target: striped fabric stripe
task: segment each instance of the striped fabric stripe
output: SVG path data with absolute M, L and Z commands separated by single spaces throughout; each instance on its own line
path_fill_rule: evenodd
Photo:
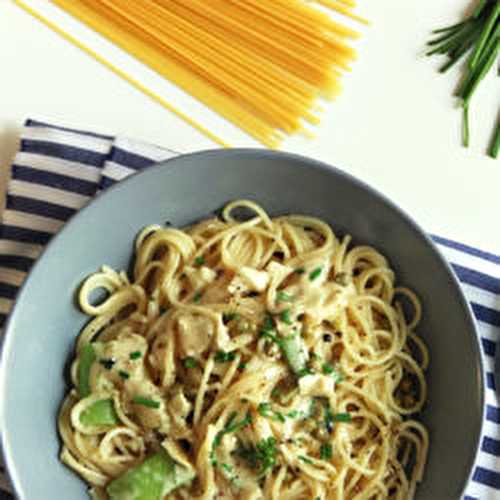
M 176 152 L 129 139 L 112 137 L 28 120 L 22 133 L 20 150 L 15 159 L 6 199 L 6 208 L 0 228 L 0 325 L 4 323 L 20 286 L 31 266 L 53 234 L 77 211 L 97 193 L 131 174 L 162 160 L 175 156 Z M 486 372 L 486 410 L 485 433 L 472 480 L 468 486 L 465 500 L 500 498 L 500 399 L 496 393 L 495 356 L 500 335 L 500 257 L 438 236 L 432 237 L 451 264 L 461 283 L 478 321 Z M 0 490 L 8 490 L 9 486 L 0 466 Z

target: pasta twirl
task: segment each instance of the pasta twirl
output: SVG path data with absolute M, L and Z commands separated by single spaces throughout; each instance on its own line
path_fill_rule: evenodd
M 63 444 L 61 459 L 85 479 L 97 499 L 229 498 L 300 499 L 410 499 L 423 476 L 428 446 L 428 432 L 416 418 L 427 398 L 425 374 L 430 359 L 424 343 L 415 331 L 421 315 L 420 301 L 411 290 L 395 286 L 396 278 L 385 257 L 370 246 L 352 246 L 349 235 L 339 239 L 326 222 L 300 214 L 271 218 L 254 202 L 239 200 L 226 206 L 220 218 L 206 220 L 183 230 L 150 226 L 141 232 L 136 241 L 134 266 L 131 278 L 106 266 L 86 279 L 79 292 L 80 308 L 92 318 L 80 335 L 72 368 L 73 388 L 65 400 L 58 420 Z M 407 319 L 400 302 L 404 296 L 412 306 L 413 317 Z M 99 290 L 104 298 L 98 303 L 94 299 Z

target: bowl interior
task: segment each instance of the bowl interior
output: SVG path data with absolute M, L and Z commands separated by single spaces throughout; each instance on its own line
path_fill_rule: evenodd
M 135 236 L 146 224 L 170 222 L 178 227 L 205 218 L 231 200 L 244 197 L 257 201 L 273 215 L 294 212 L 321 217 L 332 225 L 336 233 L 351 233 L 355 242 L 373 245 L 388 257 L 400 282 L 412 288 L 422 297 L 424 316 L 420 331 L 430 349 L 429 400 L 423 418 L 431 433 L 431 445 L 425 480 L 418 490 L 417 500 L 454 499 L 459 497 L 469 476 L 476 453 L 482 424 L 483 400 L 482 372 L 478 343 L 469 309 L 449 269 L 427 238 L 401 211 L 379 194 L 340 171 L 301 157 L 255 150 L 208 151 L 179 157 L 130 178 L 101 196 L 78 214 L 53 241 L 36 265 L 21 292 L 8 324 L 1 366 L 1 421 L 3 446 L 12 480 L 21 499 L 69 498 L 76 500 L 88 498 L 84 484 L 57 459 L 60 445 L 56 427 L 56 418 L 63 396 L 67 390 L 66 369 L 77 335 L 87 318 L 75 307 L 74 294 L 83 278 L 104 264 L 117 268 L 128 268 Z

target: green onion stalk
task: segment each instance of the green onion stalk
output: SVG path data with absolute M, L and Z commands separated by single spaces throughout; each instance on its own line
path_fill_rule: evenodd
M 463 110 L 462 142 L 464 146 L 468 147 L 470 140 L 469 115 L 470 103 L 473 96 L 481 82 L 493 67 L 498 58 L 500 51 L 500 0 L 480 0 L 472 13 L 461 22 L 432 31 L 435 37 L 428 42 L 429 50 L 426 55 L 445 55 L 449 58 L 439 70 L 442 74 L 447 71 L 468 54 L 468 59 L 464 67 L 463 75 L 455 95 L 460 99 Z M 499 147 L 499 133 L 500 120 L 496 125 L 488 152 L 491 157 L 497 158 Z

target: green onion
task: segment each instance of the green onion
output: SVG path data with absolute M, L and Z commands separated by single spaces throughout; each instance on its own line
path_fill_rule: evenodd
M 200 291 L 197 291 L 194 296 L 193 298 L 193 302 L 198 303 L 199 303 L 203 295 L 204 294 Z
M 302 455 L 299 455 L 298 458 L 305 463 L 310 465 L 314 464 L 314 461 L 310 458 L 306 456 Z
M 263 324 L 263 330 L 268 331 L 273 330 L 274 328 L 274 321 L 271 314 L 270 313 L 266 313 Z
M 194 261 L 197 266 L 201 266 L 204 265 L 205 261 L 205 258 L 202 256 L 197 256 Z
M 307 367 L 305 367 L 303 368 L 297 372 L 297 377 L 300 378 L 304 377 L 305 376 L 314 374 L 314 372 L 311 368 Z
M 320 459 L 325 460 L 329 460 L 332 458 L 333 454 L 332 445 L 329 443 L 323 443 L 320 448 Z
M 274 437 L 270 437 L 262 440 L 255 446 L 246 447 L 242 446 L 238 448 L 235 452 L 237 456 L 246 461 L 251 468 L 255 469 L 259 467 L 260 476 L 264 477 L 269 471 L 273 469 L 277 462 L 277 455 L 278 451 L 276 447 L 276 440 Z
M 310 272 L 309 276 L 309 280 L 312 281 L 316 280 L 321 274 L 322 270 L 322 267 L 319 267 Z
M 468 109 L 469 111 L 469 106 L 464 104 L 463 109 L 463 127 L 462 136 L 463 144 L 464 148 L 469 146 L 470 138 L 469 114 Z
M 283 414 L 279 412 L 274 411 L 271 407 L 271 404 L 268 402 L 264 402 L 259 404 L 258 408 L 258 412 L 261 416 L 272 419 L 273 420 L 281 422 L 285 422 L 285 418 Z
M 293 322 L 290 316 L 291 312 L 292 311 L 289 309 L 283 310 L 280 315 L 280 320 L 286 324 L 291 325 Z
M 282 291 L 279 291 L 277 294 L 277 302 L 291 302 L 295 300 L 295 297 L 292 295 Z
M 493 158 L 497 158 L 500 147 L 500 119 L 497 124 L 495 133 L 494 134 L 488 154 Z
M 185 368 L 189 369 L 196 368 L 198 364 L 197 360 L 193 357 L 189 356 L 183 359 L 183 364 Z
M 347 423 L 352 421 L 352 417 L 350 413 L 337 413 L 333 415 L 333 421 L 336 422 L 343 422 Z
M 224 470 L 230 473 L 232 472 L 234 468 L 230 464 L 224 463 L 222 463 L 221 466 Z
M 476 8 L 464 21 L 448 27 L 433 31 L 440 36 L 427 43 L 434 47 L 427 54 L 444 54 L 448 55 L 448 61 L 440 68 L 439 72 L 445 72 L 454 65 L 466 54 L 472 50 L 467 64 L 464 68 L 464 74 L 456 95 L 462 100 L 463 113 L 462 142 L 464 147 L 468 147 L 470 142 L 469 107 L 472 97 L 479 85 L 496 61 L 500 52 L 500 2 L 496 0 L 480 0 Z M 496 159 L 498 152 L 498 145 L 495 153 L 495 144 L 497 144 L 497 132 L 495 132 L 493 142 L 488 151 L 489 155 Z
M 299 267 L 294 270 L 295 273 L 301 275 L 299 274 L 304 274 L 306 270 L 305 269 L 304 267 Z
M 233 320 L 238 320 L 240 317 L 241 316 L 237 313 L 224 313 L 223 315 L 223 319 L 224 323 L 227 323 Z
M 232 361 L 236 358 L 236 356 L 235 352 L 227 352 L 219 350 L 220 351 L 217 351 L 214 357 L 214 361 L 220 363 L 224 363 Z
M 129 379 L 130 378 L 130 374 L 128 372 L 121 370 L 118 373 L 121 378 L 125 380 Z
M 223 436 L 227 434 L 236 432 L 251 424 L 252 422 L 252 418 L 250 413 L 247 413 L 245 417 L 239 422 L 234 422 L 237 416 L 237 412 L 230 413 L 230 415 L 226 424 L 225 428 L 217 433 L 214 439 L 213 444 L 213 448 L 217 447 L 221 444 Z
M 132 399 L 132 403 L 144 406 L 150 408 L 155 409 L 159 409 L 160 407 L 160 403 L 151 399 L 144 397 L 140 396 L 136 396 Z
M 292 418 L 296 418 L 302 413 L 298 410 L 292 410 L 286 414 L 287 417 Z
M 141 358 L 142 354 L 140 351 L 135 351 L 130 353 L 129 357 L 131 360 L 135 360 Z
M 323 363 L 322 368 L 322 370 L 323 374 L 328 375 L 332 375 L 337 383 L 341 382 L 344 378 L 343 375 L 336 371 L 334 367 L 330 364 L 328 363 Z
M 238 369 L 242 371 L 246 369 L 247 363 L 243 362 L 240 362 L 238 365 Z

